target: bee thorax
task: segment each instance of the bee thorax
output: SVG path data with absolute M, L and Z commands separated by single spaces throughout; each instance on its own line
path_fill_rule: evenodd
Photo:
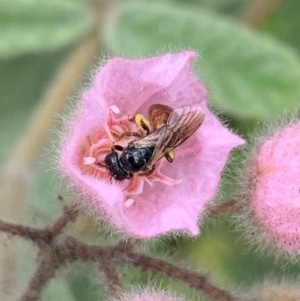
M 152 157 L 153 151 L 154 151 L 154 147 L 137 148 L 132 147 L 125 149 L 120 158 L 120 161 L 124 168 L 125 169 L 131 172 L 138 172 L 143 170 Z

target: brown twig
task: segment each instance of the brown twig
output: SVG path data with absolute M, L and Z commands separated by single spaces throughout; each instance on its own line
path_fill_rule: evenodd
M 132 253 L 127 255 L 128 263 L 140 267 L 145 270 L 150 270 L 163 273 L 170 277 L 184 282 L 188 284 L 195 289 L 203 291 L 204 293 L 215 300 L 222 301 L 238 301 L 227 292 L 211 284 L 206 277 L 200 274 L 178 267 L 167 262 L 162 260 L 155 259 L 145 255 L 141 254 L 136 254 Z
M 231 200 L 226 202 L 215 206 L 208 209 L 205 215 L 205 218 L 215 218 L 222 214 L 231 213 L 236 212 L 238 209 L 238 205 L 237 207 L 238 202 L 235 200 Z
M 114 246 L 106 246 L 88 245 L 72 237 L 64 235 L 54 235 L 62 232 L 56 230 L 61 228 L 56 225 L 67 225 L 66 217 L 69 217 L 68 221 L 72 221 L 74 211 L 70 210 L 66 210 L 60 219 L 52 227 L 47 227 L 43 229 L 37 229 L 20 225 L 11 224 L 6 222 L 0 221 L 0 231 L 28 239 L 37 244 L 41 251 L 41 261 L 35 273 L 23 295 L 18 301 L 34 301 L 38 300 L 43 289 L 50 279 L 54 276 L 57 269 L 66 264 L 76 261 L 81 261 L 85 262 L 90 261 L 96 263 L 103 268 L 110 291 L 117 297 L 121 296 L 123 289 L 122 285 L 117 273 L 117 266 L 127 264 L 156 272 L 163 273 L 174 279 L 182 281 L 188 284 L 192 287 L 203 292 L 215 300 L 220 301 L 236 301 L 236 299 L 227 292 L 211 284 L 205 276 L 176 266 L 163 260 L 155 259 L 151 257 L 133 252 L 133 246 L 125 247 L 124 242 L 118 243 Z
M 77 218 L 78 214 L 78 210 L 75 205 L 70 207 L 66 207 L 63 214 L 55 223 L 52 227 L 51 232 L 53 236 L 56 236 L 60 234 L 67 225 L 68 223 L 72 222 Z
M 240 19 L 241 22 L 254 28 L 259 28 L 263 23 L 266 18 L 274 11 L 279 7 L 282 2 L 282 0 L 255 0 L 257 1 L 252 1 L 251 3 L 241 15 L 239 19 Z
M 123 286 L 119 278 L 116 265 L 111 261 L 107 262 L 99 265 L 100 269 L 102 268 L 105 276 L 106 280 L 111 296 L 115 298 L 116 299 L 120 299 L 123 293 Z
M 37 243 L 41 241 L 45 241 L 49 235 L 49 231 L 45 229 L 41 229 L 41 230 L 33 228 L 28 226 L 18 225 L 2 221 L 0 221 L 0 231 L 6 233 L 24 238 L 25 239 Z
M 63 213 L 54 224 L 52 227 L 47 227 L 43 229 L 36 229 L 29 226 L 19 225 L 3 221 L 0 220 L 0 232 L 2 232 L 16 236 L 18 236 L 31 241 L 34 243 L 39 244 L 43 243 L 45 244 L 49 244 L 51 240 L 61 233 L 68 224 L 76 219 L 78 212 L 77 208 L 74 206 L 69 207 L 65 209 Z
M 45 254 L 44 251 L 42 259 L 33 276 L 29 283 L 27 288 L 24 293 L 18 301 L 35 301 L 40 300 L 40 296 L 42 291 L 51 278 L 54 276 L 57 270 L 64 262 L 61 257 L 55 257 L 53 253 Z

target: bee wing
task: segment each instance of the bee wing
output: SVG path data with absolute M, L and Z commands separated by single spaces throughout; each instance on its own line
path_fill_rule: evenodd
M 166 126 L 172 133 L 169 138 L 169 142 L 164 144 L 169 148 L 175 148 L 181 144 L 191 136 L 200 126 L 203 123 L 205 115 L 203 109 L 199 106 L 185 106 L 187 107 L 182 107 L 174 110 L 170 115 L 168 120 Z
M 168 119 L 166 124 L 151 134 L 139 140 L 133 142 L 135 147 L 155 147 L 151 160 L 152 165 L 164 156 L 164 155 L 180 145 L 186 140 L 199 128 L 203 121 L 205 116 L 203 111 L 200 106 L 186 106 L 173 110 L 170 115 Z

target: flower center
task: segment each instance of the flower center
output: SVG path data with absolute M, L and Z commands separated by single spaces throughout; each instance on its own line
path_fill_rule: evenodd
M 124 116 L 119 118 L 115 118 L 112 113 L 118 110 L 116 109 L 110 111 L 108 119 L 105 125 L 102 127 L 95 129 L 90 135 L 86 137 L 86 140 L 82 147 L 82 151 L 81 168 L 83 174 L 87 174 L 100 179 L 108 179 L 111 177 L 106 168 L 104 160 L 108 154 L 112 152 L 112 148 L 117 141 L 118 148 L 115 151 L 119 154 L 122 148 L 125 148 L 129 142 L 136 138 L 124 135 L 124 133 L 129 132 L 139 132 L 139 130 L 135 123 L 130 121 L 128 117 Z
M 173 185 L 179 182 L 162 175 L 159 170 L 163 162 L 159 162 L 153 168 L 147 172 L 136 172 L 130 169 L 131 165 L 135 167 L 145 160 L 144 165 L 146 165 L 152 154 L 146 152 L 153 152 L 153 148 L 147 147 L 131 151 L 129 147 L 130 142 L 145 136 L 149 133 L 150 129 L 149 123 L 143 116 L 139 114 L 133 119 L 127 118 L 129 116 L 115 117 L 119 112 L 118 108 L 114 106 L 110 110 L 108 118 L 104 126 L 95 129 L 91 134 L 87 136 L 82 146 L 81 169 L 82 173 L 96 178 L 100 180 L 114 181 L 118 178 L 112 172 L 118 172 L 117 168 L 121 168 L 120 173 L 125 173 L 124 178 L 119 183 L 125 194 L 130 197 L 125 202 L 126 207 L 130 207 L 133 202 L 132 196 L 139 194 L 143 191 L 144 180 L 152 186 L 152 182 L 158 181 L 163 182 L 168 185 Z M 108 159 L 110 160 L 108 165 Z

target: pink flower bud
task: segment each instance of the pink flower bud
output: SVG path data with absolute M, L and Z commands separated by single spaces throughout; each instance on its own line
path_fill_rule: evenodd
M 82 203 L 97 215 L 104 213 L 114 226 L 138 237 L 151 237 L 173 230 L 187 230 L 194 235 L 199 234 L 198 219 L 205 204 L 214 197 L 220 180 L 221 174 L 229 153 L 233 148 L 243 143 L 243 140 L 225 128 L 207 107 L 205 87 L 195 77 L 191 71 L 191 62 L 196 56 L 194 52 L 189 51 L 141 60 L 132 60 L 115 57 L 99 70 L 90 89 L 86 92 L 66 131 L 60 157 L 60 171 L 69 178 L 69 182 L 82 196 Z M 111 146 L 117 145 L 126 149 L 130 142 L 141 139 L 135 136 L 119 136 L 126 132 L 135 132 L 143 137 L 148 135 L 130 118 L 140 113 L 148 118 L 147 109 L 154 104 L 163 104 L 175 109 L 188 106 L 200 112 L 202 126 L 183 143 L 174 149 L 175 155 L 174 162 L 169 163 L 163 156 L 152 165 L 156 166 L 147 174 L 132 173 L 131 178 L 127 177 L 127 169 L 119 162 L 123 150 L 117 150 L 117 156 L 109 159 L 119 164 L 122 169 L 117 172 L 124 172 L 125 179 L 119 180 L 115 179 L 105 160 L 107 155 L 112 153 Z M 173 144 L 171 139 L 168 143 L 164 138 L 160 143 L 159 151 L 166 148 L 165 143 Z M 179 131 L 188 131 L 184 120 Z M 150 133 L 154 131 L 151 124 Z M 152 145 L 156 147 L 158 140 Z
M 242 173 L 247 175 L 243 184 L 244 204 L 244 209 L 241 214 L 241 219 L 244 220 L 243 227 L 252 241 L 258 242 L 262 249 L 277 250 L 291 258 L 297 259 L 297 257 L 300 253 L 300 123 L 297 121 L 278 128 L 272 134 L 267 137 L 263 137 L 251 151 L 251 155 Z

